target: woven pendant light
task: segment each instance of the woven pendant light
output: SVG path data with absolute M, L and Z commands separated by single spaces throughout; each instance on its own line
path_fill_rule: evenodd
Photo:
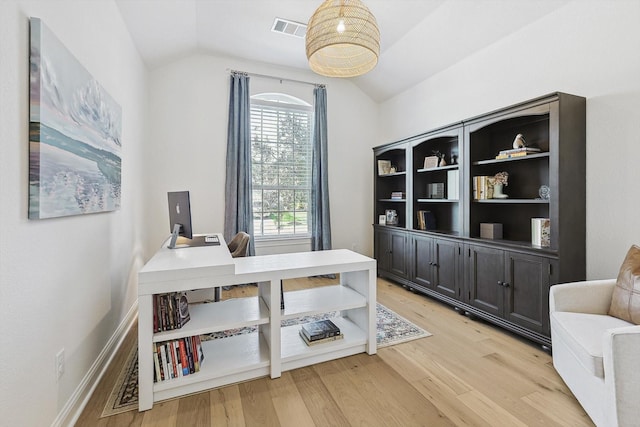
M 378 60 L 380 45 L 380 34 L 375 17 L 360 0 L 325 0 L 314 13 L 308 23 L 306 35 L 306 53 L 310 67 L 313 71 L 321 75 L 333 77 L 352 77 L 365 74 L 376 66 Z

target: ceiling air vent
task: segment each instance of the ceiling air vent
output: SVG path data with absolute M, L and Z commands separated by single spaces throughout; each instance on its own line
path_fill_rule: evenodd
M 271 30 L 274 32 L 281 33 L 301 38 L 304 38 L 306 33 L 306 25 L 304 24 L 288 20 L 276 17 Z

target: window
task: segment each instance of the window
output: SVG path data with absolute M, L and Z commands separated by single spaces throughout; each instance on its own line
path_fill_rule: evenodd
M 253 201 L 254 235 L 258 237 L 281 237 L 286 236 L 307 237 L 310 233 L 309 223 L 311 180 L 311 158 L 312 154 L 311 133 L 313 114 L 312 106 L 299 99 L 281 93 L 267 93 L 251 96 L 251 139 Z

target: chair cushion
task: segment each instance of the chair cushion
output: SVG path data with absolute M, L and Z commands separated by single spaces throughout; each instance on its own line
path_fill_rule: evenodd
M 640 247 L 633 245 L 629 250 L 621 267 L 618 275 L 616 285 L 613 294 L 611 304 L 608 314 L 635 324 L 640 324 Z
M 604 379 L 603 350 L 603 335 L 606 330 L 633 325 L 628 322 L 618 318 L 606 315 L 581 313 L 567 312 L 551 312 L 551 326 L 556 338 L 562 340 L 587 371 L 596 376 Z

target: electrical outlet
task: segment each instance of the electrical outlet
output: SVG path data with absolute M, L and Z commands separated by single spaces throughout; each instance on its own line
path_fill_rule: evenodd
M 61 378 L 65 371 L 64 349 L 63 347 L 56 355 L 55 358 L 56 376 L 57 381 Z

